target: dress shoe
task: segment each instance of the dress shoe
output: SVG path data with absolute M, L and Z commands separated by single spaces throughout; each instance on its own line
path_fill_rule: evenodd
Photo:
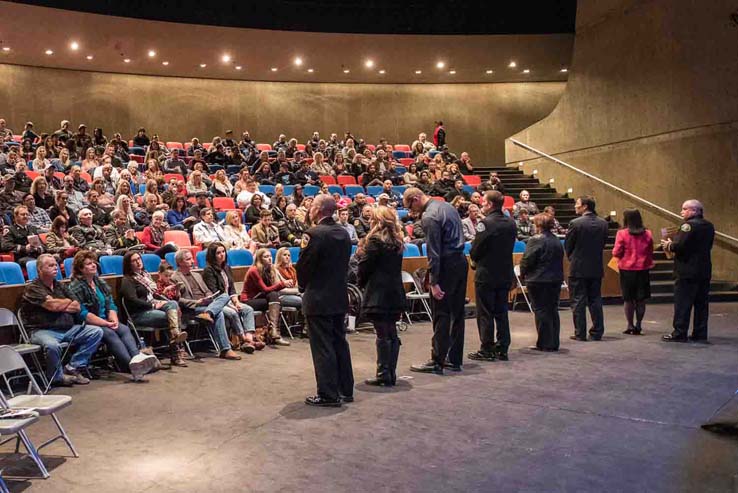
M 197 315 L 196 316 L 197 319 L 204 321 L 210 324 L 214 324 L 214 320 L 212 316 L 208 312 L 204 312 Z
M 662 341 L 667 342 L 687 342 L 687 338 L 685 337 L 679 337 L 673 334 L 667 334 L 663 336 L 662 337 Z
M 391 380 L 383 378 L 375 377 L 374 378 L 370 378 L 365 380 L 364 383 L 371 386 L 392 386 L 394 385 Z
M 432 360 L 429 360 L 428 362 L 420 364 L 415 364 L 410 367 L 410 370 L 414 372 L 427 373 L 433 373 L 439 375 L 443 375 L 443 367 Z
M 508 353 L 497 353 L 496 356 L 499 361 L 507 361 L 509 360 Z
M 311 406 L 322 407 L 342 407 L 342 402 L 340 399 L 336 400 L 330 400 L 317 395 L 313 396 L 310 396 L 305 399 L 304 403 Z
M 448 369 L 448 370 L 456 372 L 460 372 L 463 371 L 462 366 L 461 364 L 456 365 L 452 363 L 447 359 L 444 363 L 444 368 Z
M 623 334 L 631 335 L 633 334 L 635 329 L 631 327 L 630 327 L 623 331 Z
M 493 353 L 480 350 L 475 352 L 471 352 L 467 355 L 469 359 L 477 361 L 495 361 L 496 357 L 494 353 Z
M 241 356 L 231 349 L 227 349 L 229 350 L 222 351 L 219 356 L 221 359 L 232 360 L 242 360 Z
M 352 396 L 346 396 L 340 395 L 339 398 L 342 403 L 353 403 L 354 401 L 354 397 Z
M 569 339 L 582 342 L 586 342 L 588 340 L 585 338 L 581 338 L 575 335 L 573 335 L 569 337 Z
M 273 340 L 272 345 L 281 346 L 289 346 L 292 344 L 289 342 L 282 338 L 278 338 Z
M 590 336 L 588 340 L 591 341 L 601 341 L 602 339 L 603 338 L 599 337 Z
M 240 345 L 239 350 L 247 354 L 252 354 L 256 351 L 254 350 L 256 349 L 254 345 L 248 342 L 245 342 Z

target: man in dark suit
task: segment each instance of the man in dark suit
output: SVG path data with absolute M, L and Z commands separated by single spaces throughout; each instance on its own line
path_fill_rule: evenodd
M 713 224 L 703 218 L 703 206 L 698 200 L 687 200 L 682 206 L 681 215 L 685 221 L 680 227 L 673 239 L 662 240 L 663 249 L 674 254 L 674 270 L 676 278 L 674 296 L 674 308 L 673 333 L 662 336 L 665 342 L 687 342 L 691 311 L 694 306 L 694 324 L 691 339 L 696 342 L 707 342 L 709 307 L 708 301 L 712 267 L 711 260 L 711 249 L 713 244 L 715 231 Z
M 569 286 L 575 333 L 570 339 L 581 341 L 587 341 L 586 307 L 588 307 L 592 323 L 590 334 L 591 340 L 600 341 L 604 332 L 604 324 L 601 293 L 601 284 L 604 273 L 602 256 L 608 233 L 607 221 L 596 216 L 594 197 L 583 196 L 576 199 L 575 212 L 580 216 L 570 222 L 565 242 L 565 251 L 570 263 L 569 274 Z
M 317 395 L 307 397 L 304 403 L 315 406 L 340 407 L 345 402 L 352 402 L 354 381 L 349 346 L 345 337 L 345 318 L 348 308 L 347 275 L 351 244 L 347 231 L 332 219 L 337 206 L 331 195 L 318 195 L 314 200 L 309 212 L 311 219 L 315 225 L 304 234 L 303 248 L 296 268 L 299 288 L 302 293 L 302 310 L 308 321 L 310 344 L 317 382 Z
M 513 266 L 512 255 L 516 237 L 516 225 L 514 220 L 504 215 L 502 209 L 505 197 L 498 191 L 487 191 L 484 197 L 483 211 L 487 214 L 485 218 L 477 223 L 475 236 L 470 253 L 472 266 L 475 270 L 475 288 L 477 304 L 477 322 L 481 343 L 480 350 L 468 354 L 469 359 L 481 361 L 494 361 L 496 357 L 504 361 L 508 361 L 508 350 L 510 343 L 510 330 L 508 316 L 508 295 L 513 279 Z M 497 327 L 497 342 L 495 345 L 495 323 Z

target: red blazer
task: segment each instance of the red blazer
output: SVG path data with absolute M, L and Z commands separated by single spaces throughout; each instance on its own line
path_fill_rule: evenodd
M 255 266 L 251 266 L 248 270 L 244 280 L 242 291 L 239 298 L 244 302 L 255 298 L 261 293 L 268 293 L 286 288 L 282 282 L 278 282 L 270 286 L 266 285 L 261 275 Z
M 627 229 L 621 229 L 617 233 L 614 247 L 612 253 L 613 257 L 618 258 L 618 266 L 619 270 L 634 271 L 647 270 L 653 268 L 654 264 L 653 255 L 653 239 L 651 231 L 647 229 L 640 235 L 631 235 Z

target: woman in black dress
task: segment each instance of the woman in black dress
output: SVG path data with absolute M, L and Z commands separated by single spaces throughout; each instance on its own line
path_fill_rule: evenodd
M 364 293 L 364 297 L 362 313 L 372 320 L 377 336 L 377 368 L 376 377 L 365 381 L 368 385 L 393 386 L 396 382 L 396 369 L 401 341 L 397 334 L 396 324 L 405 306 L 405 294 L 402 282 L 402 258 L 404 246 L 402 229 L 398 220 L 395 210 L 389 207 L 381 206 L 376 209 L 372 222 L 372 228 L 366 237 L 364 246 L 357 253 L 360 257 L 358 268 L 358 282 Z

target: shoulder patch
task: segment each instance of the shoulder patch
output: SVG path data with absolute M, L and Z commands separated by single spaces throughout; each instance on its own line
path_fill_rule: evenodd
M 486 227 L 482 221 L 479 221 L 476 226 L 476 231 L 480 233 L 485 231 L 486 229 Z
M 306 248 L 310 240 L 310 235 L 304 232 L 301 238 L 301 248 Z
M 686 233 L 691 231 L 691 225 L 687 223 L 685 223 L 681 225 L 680 229 L 681 231 Z

